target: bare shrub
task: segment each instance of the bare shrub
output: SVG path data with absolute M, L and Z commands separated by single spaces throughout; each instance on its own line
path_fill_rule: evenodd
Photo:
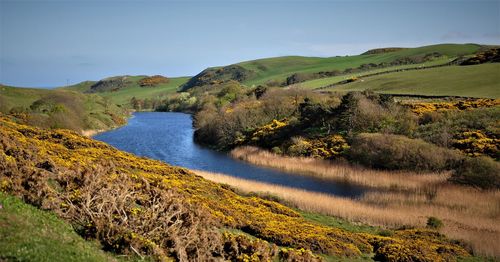
M 370 167 L 389 169 L 400 169 L 420 171 L 428 170 L 433 171 L 441 171 L 452 168 L 462 157 L 459 153 L 449 149 L 439 147 L 419 139 L 412 139 L 402 136 L 396 135 L 373 133 L 374 134 L 362 133 L 353 139 L 349 153 L 350 159 L 354 161 Z

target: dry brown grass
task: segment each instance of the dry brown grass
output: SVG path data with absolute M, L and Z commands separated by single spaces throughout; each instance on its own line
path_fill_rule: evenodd
M 198 175 L 213 181 L 230 185 L 244 192 L 263 192 L 278 196 L 304 210 L 340 217 L 348 220 L 386 227 L 393 228 L 404 226 L 410 226 L 425 227 L 428 216 L 433 216 L 442 220 L 444 224 L 441 232 L 454 239 L 459 239 L 469 244 L 476 254 L 500 257 L 500 226 L 498 222 L 500 217 L 500 191 L 484 191 L 446 184 L 439 185 L 433 194 L 419 191 L 405 192 L 371 192 L 358 199 L 351 199 L 282 186 L 242 179 L 229 176 L 201 171 L 195 171 Z
M 302 157 L 287 157 L 274 154 L 256 147 L 245 146 L 234 149 L 230 153 L 232 157 L 249 162 L 253 164 L 275 168 L 297 173 L 303 175 L 313 176 L 338 182 L 342 182 L 374 188 L 389 189 L 414 190 L 432 190 L 435 185 L 445 182 L 449 177 L 450 173 L 444 173 L 440 174 L 434 173 L 391 172 L 374 170 L 339 163 L 318 159 Z

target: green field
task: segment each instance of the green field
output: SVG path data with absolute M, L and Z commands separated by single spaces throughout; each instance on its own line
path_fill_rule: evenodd
M 0 203 L 3 207 L 0 211 L 0 261 L 117 261 L 114 257 L 102 251 L 97 242 L 87 242 L 78 235 L 69 224 L 58 218 L 52 213 L 40 210 L 23 202 L 19 199 L 0 192 Z
M 50 94 L 52 91 L 49 89 L 24 88 L 19 88 L 0 85 L 0 98 L 1 106 L 0 111 L 8 110 L 15 106 L 19 106 L 28 107 L 35 101 L 39 99 L 43 96 Z
M 468 55 L 477 52 L 482 46 L 475 44 L 440 44 L 415 48 L 411 48 L 393 52 L 369 55 L 362 55 L 335 57 L 326 58 L 293 56 L 282 57 L 262 59 L 238 63 L 238 65 L 255 72 L 255 76 L 245 81 L 244 84 L 251 85 L 263 84 L 268 81 L 273 80 L 283 81 L 290 75 L 294 73 L 308 73 L 324 71 L 340 70 L 344 70 L 348 68 L 355 68 L 363 64 L 370 63 L 375 63 L 390 62 L 399 58 L 403 58 L 413 56 L 438 52 L 444 56 L 443 59 L 450 59 L 462 55 Z
M 438 65 L 445 64 L 452 61 L 454 59 L 446 58 L 437 59 L 426 63 L 416 64 L 412 64 L 399 66 L 395 66 L 378 69 L 360 72 L 355 73 L 323 78 L 315 79 L 303 82 L 293 85 L 298 87 L 310 89 L 314 89 L 323 87 L 340 82 L 344 80 L 356 77 L 358 78 L 370 74 L 379 73 L 394 70 L 413 68 L 428 66 L 433 66 Z
M 455 66 L 435 68 L 385 74 L 361 79 L 351 83 L 333 87 L 325 90 L 334 91 L 354 91 L 371 90 L 378 93 L 397 94 L 448 96 L 484 97 L 485 98 L 500 98 L 500 63 L 469 66 Z
M 126 86 L 116 91 L 101 92 L 95 93 L 103 97 L 108 98 L 115 104 L 122 105 L 128 105 L 132 96 L 138 99 L 155 98 L 162 97 L 176 92 L 178 87 L 186 82 L 191 77 L 183 77 L 169 78 L 169 82 L 152 87 L 141 87 L 137 82 L 146 76 L 129 76 L 128 79 L 131 82 Z M 92 85 L 97 82 L 87 81 L 68 87 L 61 88 L 81 92 L 89 92 Z

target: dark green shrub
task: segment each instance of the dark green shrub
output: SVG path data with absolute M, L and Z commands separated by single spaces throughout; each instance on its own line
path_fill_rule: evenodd
M 444 225 L 442 221 L 440 219 L 431 216 L 431 217 L 428 218 L 427 223 L 427 227 L 435 229 L 439 229 L 440 228 Z
M 271 151 L 275 154 L 282 154 L 282 150 L 280 149 L 281 148 L 276 146 L 272 148 Z
M 464 159 L 455 171 L 451 179 L 454 182 L 462 184 L 470 185 L 485 189 L 491 189 L 500 188 L 500 164 L 491 158 L 487 157 L 479 157 L 475 158 L 468 158 Z
M 431 144 L 419 139 L 412 139 L 404 136 L 387 134 L 373 133 L 362 133 L 355 137 L 352 142 L 348 155 L 351 160 L 366 166 L 385 169 L 400 169 L 420 171 L 438 171 L 447 170 L 453 168 L 462 157 L 458 152 Z
M 384 229 L 385 230 L 380 230 L 382 231 L 378 232 L 378 235 L 386 237 L 390 237 L 394 235 L 394 232 L 392 230 Z

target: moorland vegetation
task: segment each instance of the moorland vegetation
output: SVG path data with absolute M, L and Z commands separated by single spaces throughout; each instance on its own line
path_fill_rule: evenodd
M 498 257 L 498 226 L 495 222 L 498 218 L 500 123 L 500 105 L 498 89 L 498 48 L 471 44 L 461 45 L 446 44 L 416 48 L 381 48 L 356 56 L 323 58 L 301 57 L 284 57 L 254 60 L 223 67 L 209 68 L 192 78 L 168 78 L 161 76 L 121 76 L 86 82 L 53 90 L 0 87 L 0 147 L 0 200 L 12 203 L 19 201 L 3 194 L 18 196 L 25 202 L 52 213 L 69 223 L 82 238 L 97 241 L 102 249 L 126 256 L 162 260 L 204 260 L 208 258 L 244 261 L 274 260 L 293 261 L 314 261 L 322 259 L 374 259 L 386 261 L 450 261 L 476 254 Z M 222 184 L 213 183 L 187 170 L 126 153 L 68 130 L 108 129 L 124 124 L 129 110 L 183 111 L 193 114 L 196 141 L 218 150 L 230 151 L 234 157 L 256 164 L 282 169 L 344 183 L 360 185 L 371 189 L 359 199 L 347 199 L 196 171 L 199 175 Z M 440 233 L 459 240 L 450 240 Z M 95 253 L 99 258 L 107 254 Z
M 288 261 L 320 259 L 312 253 L 341 257 L 356 257 L 373 252 L 378 259 L 393 261 L 404 259 L 435 261 L 471 256 L 463 246 L 449 240 L 432 229 L 410 229 L 396 230 L 390 237 L 364 232 L 353 232 L 308 221 L 296 211 L 275 202 L 257 197 L 239 195 L 230 187 L 208 181 L 187 170 L 119 151 L 107 145 L 66 130 L 48 131 L 16 123 L 8 118 L 2 117 L 0 123 L 0 183 L 2 191 L 22 198 L 26 202 L 42 209 L 51 211 L 71 224 L 78 234 L 88 239 L 97 239 L 105 250 L 121 254 L 137 254 L 163 260 L 174 259 L 182 261 L 215 258 L 244 261 L 277 258 Z

